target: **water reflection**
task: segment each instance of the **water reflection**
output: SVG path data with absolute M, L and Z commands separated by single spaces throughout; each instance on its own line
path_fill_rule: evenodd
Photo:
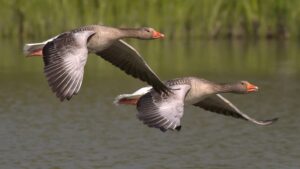
M 204 77 L 211 80 L 228 82 L 244 79 L 258 85 L 261 90 L 258 94 L 244 95 L 226 95 L 240 108 L 252 116 L 260 119 L 279 116 L 280 120 L 272 126 L 261 127 L 242 121 L 210 113 L 195 107 L 188 107 L 182 120 L 183 130 L 179 132 L 172 132 L 162 133 L 158 130 L 148 128 L 135 118 L 136 111 L 134 107 L 115 107 L 112 103 L 114 97 L 118 94 L 126 92 L 131 92 L 145 84 L 130 77 L 96 56 L 90 56 L 87 64 L 84 81 L 80 93 L 69 102 L 60 102 L 49 89 L 42 71 L 43 64 L 40 58 L 26 59 L 12 42 L 2 41 L 2 58 L 0 64 L 0 75 L 1 79 L 0 88 L 0 168 L 45 168 L 54 169 L 77 168 L 216 168 L 223 168 L 297 168 L 299 164 L 300 150 L 297 146 L 300 138 L 298 134 L 300 130 L 298 125 L 300 109 L 298 105 L 300 87 L 298 78 L 299 70 L 299 44 L 288 41 L 281 43 L 271 41 L 247 43 L 243 41 L 228 42 L 224 41 L 183 41 L 179 42 L 153 41 L 130 41 L 135 47 L 139 49 L 153 69 L 164 79 L 190 75 Z

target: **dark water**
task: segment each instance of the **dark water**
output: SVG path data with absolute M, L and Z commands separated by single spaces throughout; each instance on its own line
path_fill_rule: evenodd
M 279 117 L 279 121 L 273 125 L 265 127 L 257 126 L 247 122 L 211 113 L 195 107 L 186 107 L 182 123 L 183 127 L 180 132 L 169 132 L 163 133 L 156 129 L 148 128 L 135 118 L 136 111 L 134 107 L 126 106 L 115 107 L 112 103 L 115 96 L 122 93 L 129 93 L 145 84 L 128 76 L 96 56 L 91 55 L 87 64 L 86 74 L 80 93 L 70 101 L 61 103 L 50 90 L 42 73 L 42 62 L 40 58 L 25 58 L 20 51 L 21 46 L 11 41 L 1 41 L 0 88 L 0 168 L 7 169 L 96 169 L 100 168 L 121 169 L 150 169 L 154 168 L 167 169 L 171 168 L 220 169 L 258 169 L 295 169 L 300 167 L 300 129 L 299 125 L 300 115 L 299 95 L 300 89 L 300 56 L 300 44 L 293 42 L 258 42 L 246 43 L 242 41 L 229 42 L 223 41 L 180 41 L 176 43 L 152 41 L 130 41 L 144 56 L 153 69 L 164 79 L 193 75 L 220 82 L 228 82 L 240 80 L 247 80 L 259 86 L 261 90 L 257 94 L 245 95 L 227 95 L 238 107 L 251 116 L 260 119 Z

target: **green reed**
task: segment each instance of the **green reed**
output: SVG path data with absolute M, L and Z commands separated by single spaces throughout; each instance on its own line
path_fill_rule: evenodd
M 298 38 L 300 34 L 300 1 L 296 0 L 189 0 L 88 0 L 84 1 L 80 0 L 13 0 L 9 1 L 5 0 L 0 0 L 0 33 L 1 37 L 19 37 L 23 39 L 32 39 L 45 38 L 70 29 L 75 28 L 81 25 L 94 24 L 102 24 L 121 27 L 126 27 L 151 26 L 167 34 L 170 39 L 175 38 L 271 38 L 288 38 L 286 37 Z

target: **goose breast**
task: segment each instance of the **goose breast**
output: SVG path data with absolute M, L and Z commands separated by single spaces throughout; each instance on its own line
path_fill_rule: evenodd
M 185 98 L 185 104 L 194 104 L 198 102 L 203 100 L 204 99 L 208 96 L 214 93 L 216 93 L 215 92 L 211 83 L 208 83 L 208 82 L 201 79 L 190 78 L 191 89 L 190 89 Z

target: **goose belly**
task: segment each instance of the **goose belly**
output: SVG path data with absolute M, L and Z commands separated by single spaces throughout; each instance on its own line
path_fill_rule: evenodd
M 88 49 L 90 53 L 93 53 L 101 51 L 105 49 L 111 45 L 113 41 L 110 39 L 104 37 L 100 37 L 98 33 L 96 34 L 88 41 L 87 46 Z
M 185 103 L 185 104 L 189 105 L 197 103 L 202 100 L 206 98 L 207 97 L 207 93 L 205 92 L 201 92 L 196 94 L 191 92 L 189 92 L 186 96 L 184 101 Z

